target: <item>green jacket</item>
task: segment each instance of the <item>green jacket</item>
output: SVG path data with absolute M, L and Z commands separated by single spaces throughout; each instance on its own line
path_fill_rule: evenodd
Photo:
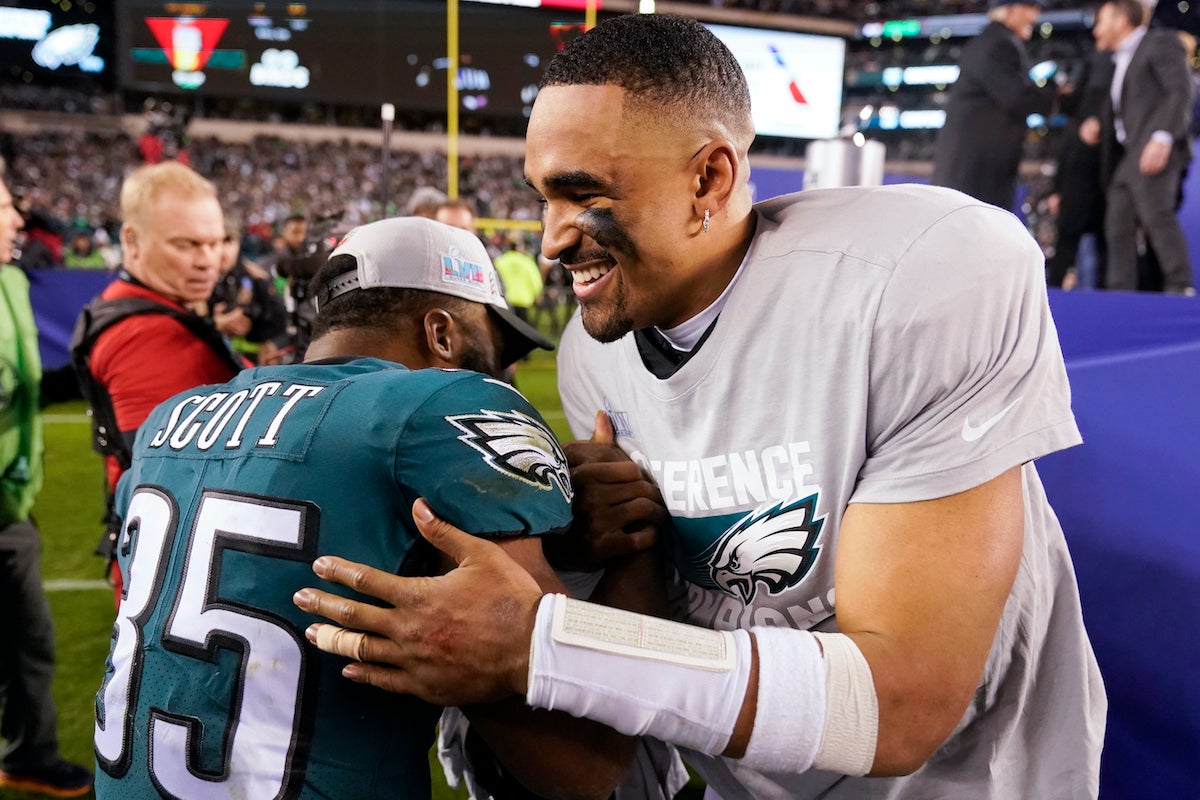
M 511 306 L 521 308 L 530 308 L 535 304 L 543 288 L 543 280 L 536 260 L 528 254 L 517 250 L 509 250 L 496 257 L 493 262 L 503 284 L 506 299 Z
M 0 470 L 0 527 L 27 519 L 43 480 L 43 434 L 39 406 L 40 381 L 42 373 L 35 322 L 29 296 L 29 282 L 21 270 L 12 266 L 0 266 Z
M 83 269 L 106 269 L 107 265 L 103 252 L 94 249 L 91 253 L 84 255 L 77 254 L 72 251 L 68 251 L 64 253 L 63 260 L 64 266 L 68 268 Z

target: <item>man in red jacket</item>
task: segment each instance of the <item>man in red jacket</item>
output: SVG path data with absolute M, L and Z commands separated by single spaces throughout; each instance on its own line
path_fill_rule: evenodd
M 132 312 L 105 328 L 95 339 L 88 367 L 91 378 L 108 394 L 115 419 L 114 436 L 127 452 L 138 428 L 158 402 L 194 386 L 228 381 L 246 363 L 232 352 L 208 322 L 191 313 L 190 304 L 209 299 L 218 278 L 225 224 L 214 185 L 186 165 L 171 161 L 139 168 L 125 180 L 121 192 L 123 265 L 117 278 L 100 295 L 101 302 L 133 298 L 163 307 Z M 107 486 L 111 494 L 123 470 L 119 455 L 105 454 Z

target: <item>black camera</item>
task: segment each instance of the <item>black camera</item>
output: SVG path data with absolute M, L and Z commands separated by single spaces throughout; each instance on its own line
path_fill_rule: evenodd
M 335 228 L 341 221 L 345 212 L 341 211 L 313 217 L 304 242 L 297 251 L 283 253 L 275 265 L 276 273 L 287 279 L 291 310 L 290 319 L 295 358 L 300 360 L 310 341 L 316 314 L 315 305 L 310 295 L 310 285 L 313 278 L 327 261 L 332 250 L 329 243 Z
M 240 308 L 249 318 L 257 318 L 263 315 L 265 310 L 257 298 L 255 293 L 252 279 L 242 271 L 236 269 L 222 275 L 218 280 L 210 299 L 210 305 L 214 307 L 223 304 L 227 309 Z

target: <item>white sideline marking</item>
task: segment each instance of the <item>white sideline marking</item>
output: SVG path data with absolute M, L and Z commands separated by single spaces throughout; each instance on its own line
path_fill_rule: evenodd
M 76 591 L 89 590 L 104 590 L 111 591 L 112 587 L 108 582 L 102 579 L 89 580 L 75 579 L 60 579 L 45 581 L 43 585 L 46 592 Z

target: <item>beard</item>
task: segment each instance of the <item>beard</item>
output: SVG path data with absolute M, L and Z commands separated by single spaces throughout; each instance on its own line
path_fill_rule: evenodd
M 576 223 L 585 234 L 595 242 L 596 247 L 583 251 L 580 243 L 559 254 L 561 262 L 568 267 L 577 264 L 606 260 L 619 269 L 614 253 L 621 253 L 630 263 L 637 260 L 638 248 L 633 238 L 611 208 L 585 210 L 577 217 Z M 582 324 L 591 337 L 603 343 L 609 343 L 619 339 L 634 329 L 634 321 L 628 310 L 628 301 L 625 285 L 617 275 L 618 281 L 610 301 L 599 299 L 587 302 L 580 300 Z
M 582 324 L 586 332 L 594 339 L 602 343 L 611 343 L 628 334 L 634 327 L 634 322 L 628 311 L 624 283 L 618 283 L 611 301 L 597 301 L 590 303 L 580 302 Z
M 488 375 L 494 378 L 504 379 L 504 372 L 498 367 L 496 354 L 472 340 L 464 351 L 458 368 Z

